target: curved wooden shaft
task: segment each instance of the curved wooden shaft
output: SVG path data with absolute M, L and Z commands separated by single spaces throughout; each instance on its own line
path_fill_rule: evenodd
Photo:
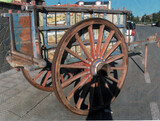
M 147 62 L 148 50 L 148 45 L 146 43 L 145 48 L 145 60 L 144 69 L 144 73 L 148 72 L 147 71 Z

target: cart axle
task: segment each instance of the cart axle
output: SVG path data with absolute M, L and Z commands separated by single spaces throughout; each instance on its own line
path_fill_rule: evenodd
M 106 63 L 102 60 L 100 59 L 98 59 L 94 61 L 91 66 L 91 74 L 94 76 L 98 74 L 96 73 L 102 69 L 102 68 Z

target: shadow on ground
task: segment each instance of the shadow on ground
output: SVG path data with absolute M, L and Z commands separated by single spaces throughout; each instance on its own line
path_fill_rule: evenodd
M 87 120 L 113 120 L 111 112 L 110 105 L 108 108 L 104 109 L 97 110 L 91 111 L 89 113 L 86 119 Z
M 112 116 L 112 112 L 109 104 L 107 107 L 103 105 L 102 104 L 99 100 L 100 100 L 100 97 L 98 93 L 96 94 L 94 93 L 93 100 L 94 101 L 89 103 L 91 103 L 91 108 L 87 117 L 86 120 L 113 120 Z M 144 73 L 143 69 L 140 67 L 132 57 L 136 56 L 138 56 L 136 55 L 141 56 L 141 53 L 139 52 L 131 52 L 133 53 L 129 53 L 129 55 L 128 55 L 140 70 Z M 105 89 L 103 88 L 106 88 L 101 86 L 105 84 L 100 84 L 100 88 Z M 105 96 L 107 95 L 103 93 L 103 97 L 107 97 L 109 96 Z M 96 88 L 94 88 L 94 92 L 97 92 L 99 91 L 96 91 Z M 109 99 L 105 99 L 104 102 L 105 102 Z M 101 91 L 104 92 L 104 90 Z M 116 97 L 118 95 L 117 93 Z M 117 74 L 116 75 L 117 77 Z

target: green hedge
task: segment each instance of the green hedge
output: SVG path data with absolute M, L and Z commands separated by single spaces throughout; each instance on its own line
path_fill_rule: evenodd
M 0 2 L 10 3 L 14 0 L 0 0 Z

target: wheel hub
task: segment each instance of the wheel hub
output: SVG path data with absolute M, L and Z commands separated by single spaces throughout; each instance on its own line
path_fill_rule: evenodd
M 97 72 L 102 69 L 103 66 L 107 64 L 103 61 L 104 60 L 98 59 L 94 61 L 93 62 L 91 65 L 91 73 L 93 76 L 97 75 Z

